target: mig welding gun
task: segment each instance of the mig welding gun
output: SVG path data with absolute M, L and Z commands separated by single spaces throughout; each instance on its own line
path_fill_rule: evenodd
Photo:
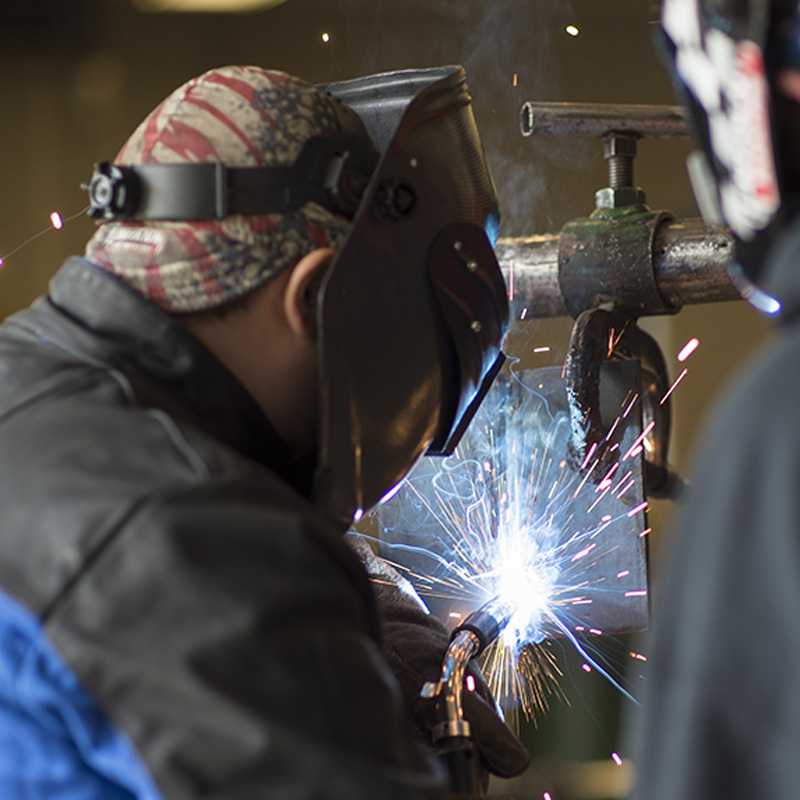
M 483 784 L 479 758 L 472 735 L 469 722 L 464 717 L 463 694 L 467 680 L 466 671 L 470 660 L 479 655 L 494 643 L 508 624 L 515 610 L 513 605 L 495 597 L 465 619 L 454 631 L 442 665 L 441 677 L 438 682 L 427 682 L 422 686 L 421 697 L 434 701 L 437 722 L 432 731 L 434 743 L 438 753 L 446 763 L 449 772 L 451 792 L 477 795 L 482 792 Z

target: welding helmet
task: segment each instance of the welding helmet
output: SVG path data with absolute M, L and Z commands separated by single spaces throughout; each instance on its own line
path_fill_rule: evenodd
M 775 237 L 796 212 L 800 198 L 800 106 L 776 90 L 776 76 L 784 68 L 800 69 L 800 9 L 796 0 L 662 0 L 663 51 L 679 93 L 689 109 L 701 150 L 688 158 L 689 174 L 701 212 L 708 223 L 729 225 L 736 239 L 736 256 L 731 275 L 743 296 L 763 312 L 776 313 L 781 308 L 764 281 L 763 264 Z
M 459 66 L 388 73 L 320 87 L 358 112 L 382 154 L 347 237 L 326 277 L 319 303 L 322 414 L 316 500 L 332 514 L 348 523 L 376 504 L 402 480 L 421 454 L 450 454 L 505 359 L 500 349 L 509 316 L 506 289 L 493 249 L 500 224 L 497 197 L 476 128 L 463 69 Z
M 456 67 L 389 73 L 315 88 L 286 75 L 247 66 L 213 70 L 179 88 L 142 123 L 113 163 L 97 163 L 89 188 L 90 214 L 103 223 L 87 248 L 87 255 L 172 314 L 209 310 L 253 290 L 315 247 L 331 245 L 338 250 L 317 299 L 320 364 L 320 442 L 314 497 L 325 510 L 347 524 L 376 503 L 405 476 L 420 454 L 450 454 L 503 361 L 501 346 L 509 315 L 505 286 L 493 249 L 499 226 L 497 197 L 477 133 L 463 69 Z

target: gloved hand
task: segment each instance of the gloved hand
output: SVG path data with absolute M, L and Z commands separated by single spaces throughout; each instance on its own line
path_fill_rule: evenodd
M 367 542 L 356 534 L 347 534 L 348 542 L 358 554 L 370 577 L 381 614 L 385 655 L 400 684 L 416 725 L 428 740 L 435 721 L 432 716 L 433 704 L 419 696 L 424 682 L 439 680 L 444 657 L 450 641 L 450 635 L 445 625 L 430 613 L 409 582 L 387 563 L 375 555 Z M 471 661 L 467 671 L 475 680 L 475 691 L 463 693 L 464 711 L 485 768 L 499 777 L 508 778 L 521 774 L 530 765 L 530 756 L 518 738 L 499 716 L 494 700 L 477 663 Z

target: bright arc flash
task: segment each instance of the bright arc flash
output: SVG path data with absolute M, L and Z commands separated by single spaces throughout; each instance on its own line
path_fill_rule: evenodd
M 323 32 L 321 36 L 321 38 L 324 43 L 328 43 L 330 40 L 330 36 L 328 32 Z
M 617 752 L 614 752 L 610 754 L 612 759 L 617 765 L 618 766 L 622 766 L 623 762 L 621 757 L 620 756 Z
M 517 645 L 525 641 L 540 641 L 545 637 L 541 627 L 547 615 L 558 574 L 558 567 L 547 555 L 547 550 L 540 547 L 541 539 L 547 537 L 549 531 L 538 531 L 533 534 L 527 526 L 516 525 L 498 543 L 498 552 L 495 564 L 497 576 L 497 592 L 502 602 L 513 604 L 516 610 L 504 632 L 504 639 L 512 638 Z
M 57 211 L 53 211 L 50 215 L 50 221 L 54 229 L 59 230 L 63 229 L 63 221 L 61 215 Z
M 570 24 L 565 27 L 565 30 L 567 34 L 573 37 L 577 37 L 581 31 L 574 25 Z
M 698 337 L 694 337 L 689 340 L 686 343 L 681 349 L 677 355 L 677 359 L 680 363 L 686 361 L 692 353 L 696 350 L 700 343 Z

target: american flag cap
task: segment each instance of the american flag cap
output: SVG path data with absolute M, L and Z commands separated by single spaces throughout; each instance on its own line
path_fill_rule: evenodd
M 310 201 L 294 212 L 231 216 L 216 220 L 112 222 L 101 224 L 86 246 L 86 258 L 123 280 L 157 306 L 171 313 L 192 313 L 218 307 L 251 292 L 316 248 L 340 246 L 348 230 L 349 220 Z M 209 71 L 179 87 L 149 114 L 123 146 L 113 163 L 124 165 L 223 162 L 227 167 L 291 166 L 305 142 L 316 136 L 356 136 L 369 140 L 358 115 L 341 102 L 301 80 L 284 73 L 251 66 L 229 66 Z

